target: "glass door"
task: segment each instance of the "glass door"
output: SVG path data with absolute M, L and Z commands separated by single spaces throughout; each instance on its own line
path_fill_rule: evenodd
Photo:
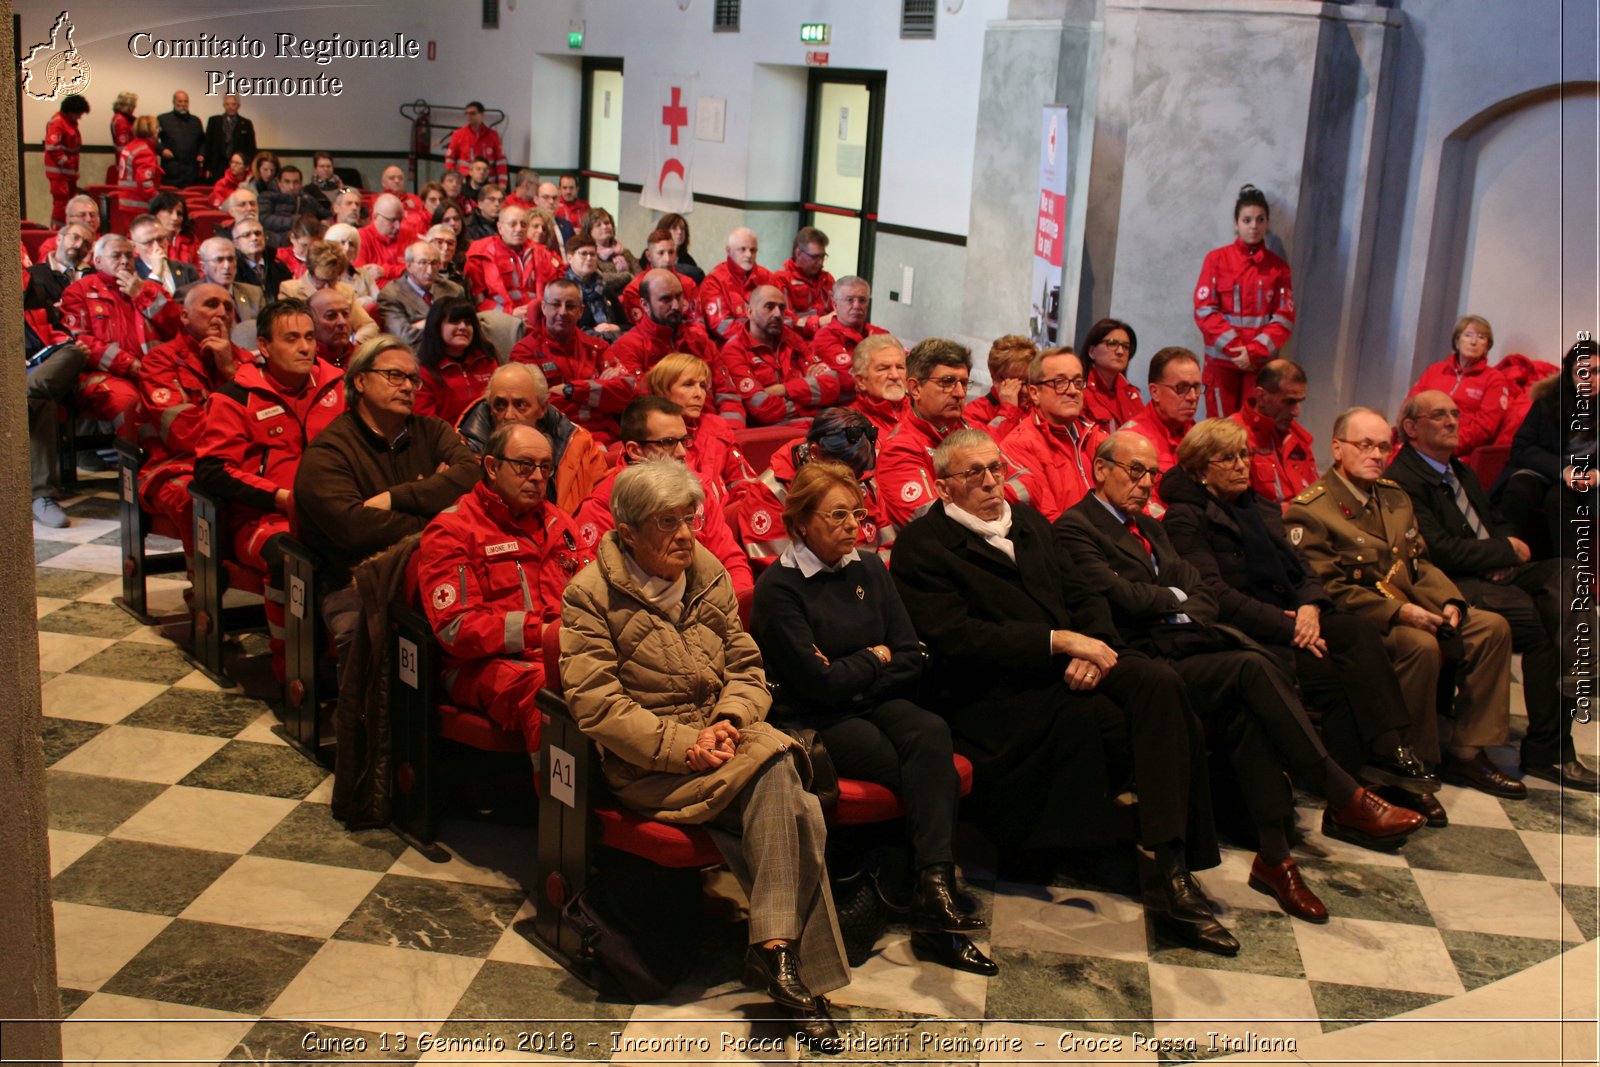
M 580 195 L 593 206 L 605 208 L 614 218 L 619 212 L 618 181 L 622 143 L 623 61 L 619 59 L 585 57 L 584 62 L 583 94 L 580 139 Z
M 854 274 L 870 278 L 872 251 L 876 219 L 885 75 L 880 72 L 812 69 L 809 88 L 806 150 L 804 160 L 802 224 L 818 227 L 830 237 L 828 269 L 836 277 Z

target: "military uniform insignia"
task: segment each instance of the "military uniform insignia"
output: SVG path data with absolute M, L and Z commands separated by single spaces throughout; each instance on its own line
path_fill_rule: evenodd
M 865 594 L 864 587 L 858 585 L 855 590 L 858 600 L 864 600 Z
M 1304 531 L 1303 527 L 1296 526 L 1289 529 L 1289 536 L 1291 541 L 1295 546 L 1299 546 L 1303 540 Z
M 1418 529 L 1414 526 L 1406 531 L 1405 536 L 1408 540 L 1414 540 L 1418 535 Z
M 1318 498 L 1326 492 L 1326 486 L 1319 482 L 1310 486 L 1304 490 L 1294 498 L 1294 503 L 1305 504 L 1310 503 Z
M 1346 504 L 1342 502 L 1339 505 L 1340 510 L 1345 519 L 1354 519 L 1355 515 L 1354 511 Z

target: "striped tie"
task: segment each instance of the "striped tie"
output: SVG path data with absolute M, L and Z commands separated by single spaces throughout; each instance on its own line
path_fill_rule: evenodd
M 1447 471 L 1444 476 L 1445 485 L 1452 490 L 1455 503 L 1477 539 L 1487 539 L 1489 536 L 1471 503 L 1464 485 L 1451 471 Z

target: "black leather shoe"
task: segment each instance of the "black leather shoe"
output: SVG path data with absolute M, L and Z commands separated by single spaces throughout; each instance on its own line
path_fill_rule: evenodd
M 955 874 L 953 864 L 933 864 L 922 869 L 912 897 L 909 919 L 912 930 L 926 932 L 962 933 L 984 929 L 987 925 L 982 919 L 964 912 L 956 901 Z
M 1594 792 L 1600 785 L 1600 776 L 1575 757 L 1570 760 L 1558 764 L 1523 764 L 1521 769 L 1524 776 L 1531 776 L 1555 783 L 1571 789 Z
M 1239 942 L 1217 920 L 1196 880 L 1188 871 L 1181 869 L 1160 875 L 1154 892 L 1146 902 L 1146 909 L 1158 928 L 1181 943 L 1197 949 L 1225 956 L 1236 956 L 1240 948 Z
M 1509 799 L 1526 799 L 1527 789 L 1523 783 L 1504 774 L 1481 749 L 1471 758 L 1465 760 L 1446 755 L 1440 766 L 1441 778 L 1451 783 L 1470 787 L 1491 795 Z
M 1367 783 L 1391 786 L 1419 793 L 1435 794 L 1441 787 L 1440 778 L 1428 773 L 1424 765 L 1407 746 L 1400 746 L 1381 758 L 1372 758 L 1361 767 L 1359 776 Z
M 765 992 L 778 1005 L 799 1012 L 815 1012 L 817 1000 L 805 986 L 799 975 L 797 955 L 792 944 L 783 943 L 771 948 L 754 945 L 748 947 L 743 981 L 750 988 Z
M 796 1043 L 806 1045 L 811 1051 L 827 1055 L 838 1055 L 844 1051 L 843 1042 L 828 1011 L 828 1003 L 824 997 L 815 997 L 816 1007 L 809 1011 L 792 1011 Z
M 998 964 L 984 954 L 967 935 L 935 932 L 913 932 L 910 941 L 915 956 L 932 960 L 950 968 L 992 977 L 999 972 Z

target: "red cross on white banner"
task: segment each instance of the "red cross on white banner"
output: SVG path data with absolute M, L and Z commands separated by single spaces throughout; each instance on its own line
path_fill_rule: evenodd
M 649 81 L 652 104 L 659 102 L 659 112 L 652 109 L 651 114 L 659 114 L 659 122 L 654 125 L 650 174 L 656 176 L 654 181 L 645 180 L 640 196 L 641 205 L 650 209 L 682 213 L 692 210 L 693 198 L 691 172 L 695 136 L 687 129 L 690 123 L 690 103 L 695 97 L 695 78 L 683 76 L 659 76 Z

